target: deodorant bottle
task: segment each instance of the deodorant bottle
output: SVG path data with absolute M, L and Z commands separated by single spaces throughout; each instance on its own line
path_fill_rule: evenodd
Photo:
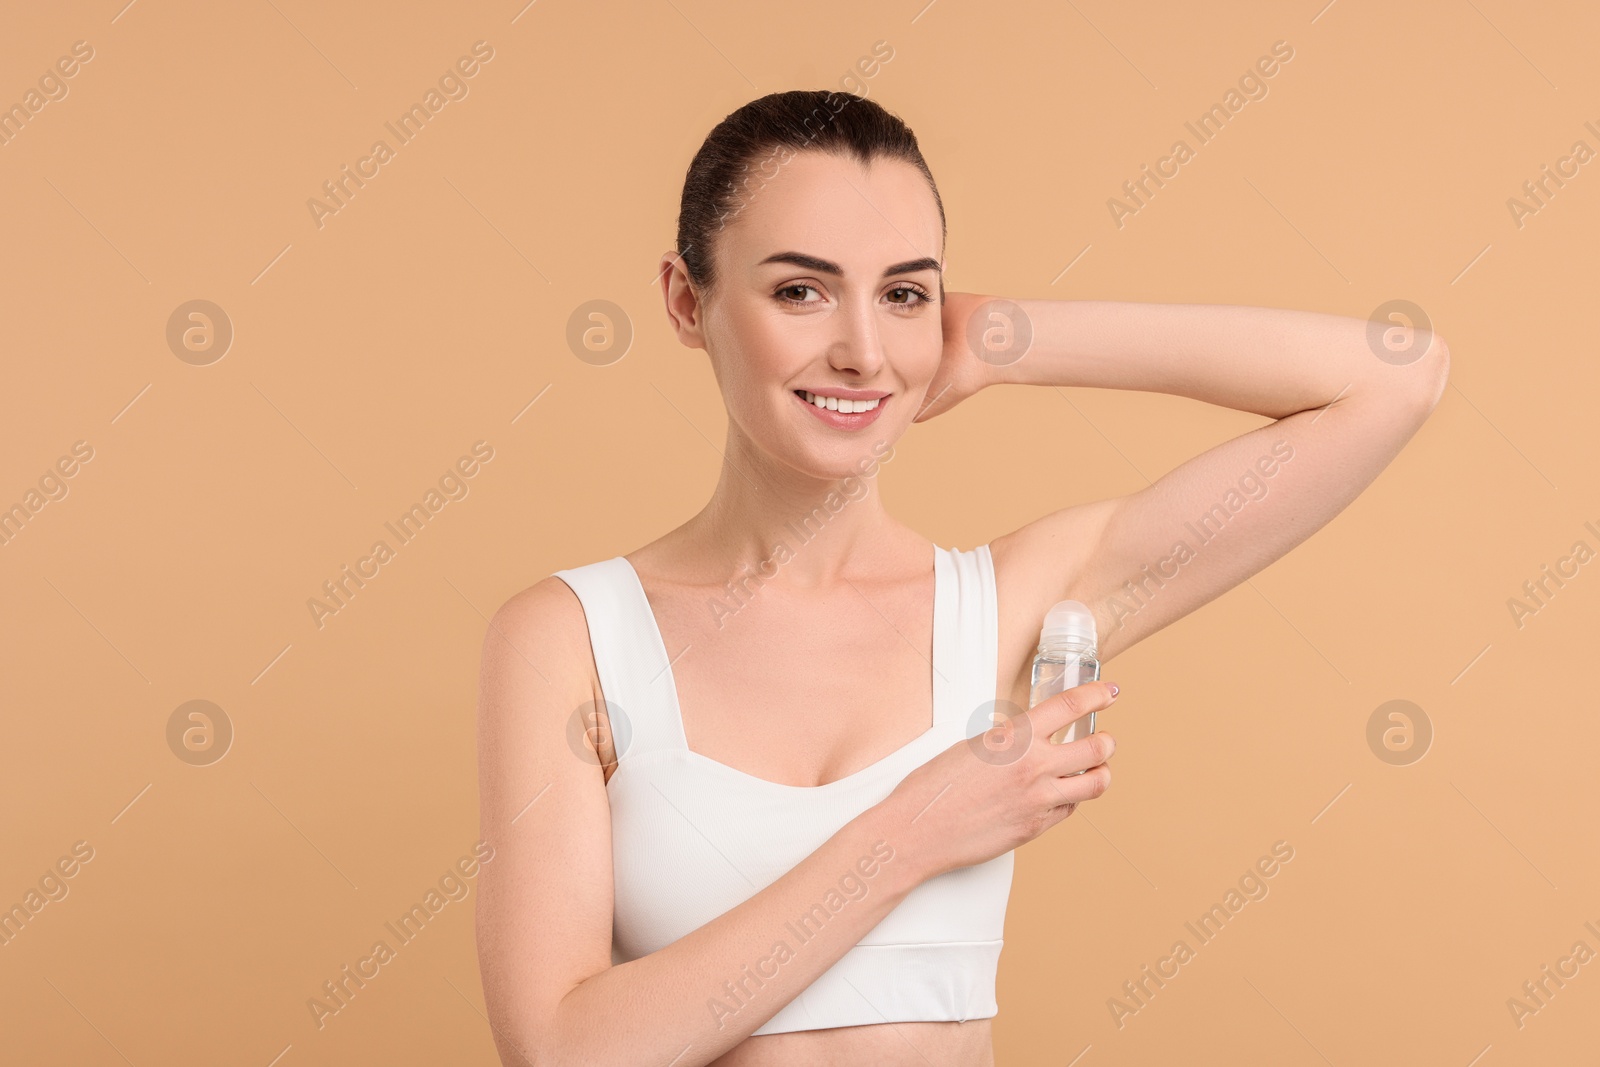
M 1032 669 L 1030 707 L 1064 690 L 1099 679 L 1100 668 L 1096 644 L 1096 628 L 1093 616 L 1086 606 L 1076 600 L 1064 600 L 1053 606 L 1046 615 Z M 1081 739 L 1095 730 L 1095 713 L 1091 711 L 1057 730 L 1050 738 L 1051 743 L 1065 743 Z

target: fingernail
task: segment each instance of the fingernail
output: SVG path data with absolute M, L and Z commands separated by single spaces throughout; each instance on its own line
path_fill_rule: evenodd
M 1113 683 L 1107 683 L 1112 697 L 1115 698 L 1119 691 L 1119 686 Z

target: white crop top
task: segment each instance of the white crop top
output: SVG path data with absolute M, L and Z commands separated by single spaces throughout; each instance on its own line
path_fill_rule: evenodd
M 859 813 L 885 798 L 907 774 L 952 744 L 990 729 L 997 674 L 998 628 L 996 586 L 988 544 L 969 551 L 934 547 L 933 727 L 869 767 L 818 787 L 797 786 L 760 779 L 688 749 L 667 651 L 638 574 L 624 556 L 555 572 L 580 598 L 619 761 L 605 789 L 609 798 L 615 887 L 612 959 L 614 965 L 654 952 L 737 906 L 789 871 Z M 754 1035 L 902 1021 L 963 1021 L 996 1016 L 995 980 L 1015 856 L 1010 850 L 988 861 L 944 873 L 920 884 L 840 959 L 756 1031 Z M 870 882 L 848 871 L 815 908 L 790 918 L 775 936 L 792 953 L 827 919 L 870 890 Z M 752 961 L 707 1008 L 720 1017 L 736 1014 L 787 955 L 775 947 L 768 959 Z

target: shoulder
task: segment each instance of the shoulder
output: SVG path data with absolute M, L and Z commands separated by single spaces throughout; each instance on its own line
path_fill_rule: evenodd
M 483 640 L 480 684 L 486 689 L 512 690 L 572 708 L 591 698 L 597 684 L 585 613 L 579 597 L 563 579 L 553 573 L 509 597 L 488 621 Z
M 576 772 L 581 780 L 598 769 L 597 783 L 604 786 L 615 762 L 604 701 L 581 600 L 564 580 L 554 573 L 508 598 L 488 622 L 484 637 L 479 678 L 478 729 L 480 775 L 504 783 L 538 770 L 546 783 Z
M 587 625 L 581 601 L 570 585 L 556 574 L 551 574 L 506 599 L 488 622 L 485 642 L 508 641 L 523 651 L 541 649 L 545 653 L 571 651 L 580 646 L 587 647 Z
M 606 783 L 587 722 L 590 664 L 581 602 L 561 578 L 553 574 L 508 597 L 487 622 L 477 717 L 479 823 L 481 836 L 494 850 L 480 874 L 476 926 L 483 985 L 489 1000 L 522 1029 L 549 1025 L 557 1016 L 561 997 L 608 966 L 613 882 Z M 544 936 L 552 924 L 559 924 L 564 936 L 554 939 Z

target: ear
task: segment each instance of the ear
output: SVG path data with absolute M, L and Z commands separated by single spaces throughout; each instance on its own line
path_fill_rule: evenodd
M 703 311 L 699 297 L 691 284 L 686 263 L 681 255 L 674 250 L 663 255 L 659 265 L 659 280 L 668 317 L 681 344 L 688 348 L 706 348 L 703 332 Z

